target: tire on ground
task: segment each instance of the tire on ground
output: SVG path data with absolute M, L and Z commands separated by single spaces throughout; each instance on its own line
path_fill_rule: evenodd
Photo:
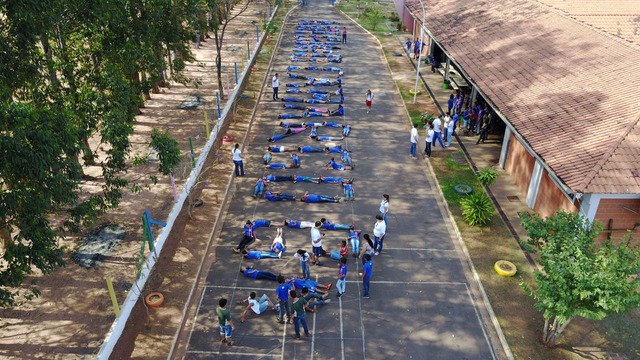
M 472 193 L 473 189 L 468 185 L 463 184 L 459 184 L 454 187 L 456 193 L 463 195 L 467 195 Z
M 517 267 L 512 263 L 508 261 L 504 260 L 498 260 L 494 265 L 494 269 L 499 275 L 507 277 L 511 277 L 515 275 L 517 271 Z

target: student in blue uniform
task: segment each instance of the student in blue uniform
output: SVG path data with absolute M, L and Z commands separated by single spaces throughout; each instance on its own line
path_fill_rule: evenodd
M 333 168 L 331 169 L 342 171 L 347 170 L 351 170 L 353 169 L 352 166 L 345 165 L 341 164 L 338 164 L 333 157 L 332 157 L 330 161 L 327 163 L 326 168 Z
M 251 195 L 255 198 L 259 197 L 259 196 L 263 195 L 264 191 L 266 187 L 266 182 L 264 178 L 258 178 L 258 179 L 255 185 L 253 195 Z
M 249 266 L 245 268 L 241 268 L 240 271 L 244 276 L 257 280 L 263 280 L 276 281 L 277 277 L 277 275 L 270 272 L 252 269 L 254 268 L 251 266 Z
M 313 194 L 309 194 L 308 192 L 304 192 L 306 193 L 300 198 L 300 201 L 308 203 L 325 203 L 329 202 L 334 203 L 338 203 L 340 202 L 340 198 L 332 197 L 327 195 Z
M 333 223 L 328 220 L 325 218 L 321 218 L 320 220 L 321 224 L 321 228 L 328 230 L 349 230 L 353 229 L 354 225 L 352 224 L 347 224 Z
M 370 283 L 372 275 L 372 267 L 373 265 L 370 254 L 364 254 L 363 258 L 365 262 L 363 266 L 363 274 L 362 276 L 364 294 L 363 292 L 363 298 L 369 298 Z
M 267 192 L 264 193 L 264 198 L 270 201 L 292 201 L 296 200 L 295 196 L 287 194 L 282 194 L 278 192 L 265 191 Z

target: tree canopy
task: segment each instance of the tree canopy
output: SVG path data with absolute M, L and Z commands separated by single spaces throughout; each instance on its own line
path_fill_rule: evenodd
M 58 246 L 58 238 L 64 230 L 78 231 L 81 226 L 110 208 L 117 206 L 129 183 L 120 176 L 126 169 L 134 118 L 143 102 L 143 96 L 171 76 L 174 80 L 188 81 L 181 74 L 185 62 L 193 58 L 188 45 L 194 39 L 196 15 L 203 0 L 53 0 L 49 1 L 0 1 L 0 233 L 3 243 L 0 253 L 0 306 L 12 305 L 22 280 L 36 269 L 46 273 L 63 264 L 62 251 Z M 102 171 L 102 193 L 78 196 L 85 166 L 99 166 Z M 63 220 L 60 229 L 50 224 L 51 215 Z M 100 144 L 92 148 L 89 141 L 98 137 Z
M 528 252 L 539 253 L 538 262 L 542 269 L 534 272 L 536 285 L 533 289 L 521 282 L 521 286 L 536 300 L 535 306 L 542 314 L 545 321 L 543 339 L 544 344 L 552 344 L 574 317 L 579 316 L 590 319 L 600 320 L 613 313 L 620 313 L 640 305 L 640 280 L 637 275 L 640 270 L 640 253 L 637 242 L 633 242 L 630 234 L 615 244 L 611 239 L 599 243 L 595 241 L 602 229 L 600 223 L 593 223 L 580 214 L 561 211 L 552 217 L 542 219 L 536 214 L 521 213 L 522 223 L 530 239 L 522 244 Z

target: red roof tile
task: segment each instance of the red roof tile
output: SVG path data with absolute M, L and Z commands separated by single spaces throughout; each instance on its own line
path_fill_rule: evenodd
M 640 7 L 640 1 L 632 0 L 539 0 L 479 0 L 473 1 L 451 0 L 430 0 L 426 2 L 427 12 L 426 26 L 441 46 L 450 54 L 481 90 L 563 182 L 574 191 L 586 193 L 609 193 L 640 194 L 640 179 L 631 173 L 640 171 L 640 134 L 640 102 L 637 97 L 640 81 L 640 46 L 584 23 L 576 17 L 597 8 L 612 7 L 614 3 L 626 3 L 626 7 L 618 8 L 630 14 Z M 406 6 L 418 18 L 422 17 L 418 0 L 406 0 Z M 580 12 L 582 2 L 588 5 L 584 12 Z M 559 8 L 569 3 L 571 7 Z M 542 3 L 558 6 L 553 8 Z

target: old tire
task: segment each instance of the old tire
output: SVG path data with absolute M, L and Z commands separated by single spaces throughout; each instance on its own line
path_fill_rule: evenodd
M 223 142 L 225 143 L 229 143 L 233 142 L 233 137 L 228 135 L 224 135 L 223 138 Z
M 468 185 L 463 184 L 459 184 L 454 187 L 456 193 L 463 195 L 468 195 L 472 193 L 473 189 Z
M 511 277 L 515 275 L 517 271 L 517 270 L 516 266 L 512 263 L 508 261 L 504 260 L 498 260 L 494 265 L 494 269 L 499 275 L 507 277 Z
M 164 297 L 162 293 L 155 291 L 153 291 L 146 295 L 144 299 L 145 303 L 148 307 L 150 307 L 154 308 L 162 306 L 164 302 Z
M 415 95 L 413 94 L 420 95 L 421 93 L 421 91 L 420 90 L 414 91 L 414 89 L 410 89 L 408 92 L 410 93 L 408 94 Z

